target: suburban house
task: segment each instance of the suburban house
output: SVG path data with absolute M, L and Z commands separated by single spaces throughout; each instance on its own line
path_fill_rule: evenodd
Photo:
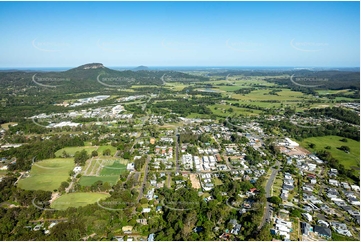
M 332 233 L 330 229 L 326 227 L 315 225 L 314 226 L 313 231 L 318 235 L 327 239 L 330 239 L 332 235 Z

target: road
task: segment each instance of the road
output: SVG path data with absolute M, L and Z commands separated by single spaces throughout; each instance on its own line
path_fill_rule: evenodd
M 144 165 L 144 175 L 142 184 L 140 185 L 139 194 L 137 201 L 139 204 L 139 201 L 143 196 L 144 189 L 147 181 L 148 171 L 148 164 L 150 160 L 150 156 L 147 156 L 147 158 Z
M 175 151 L 176 165 L 176 172 L 179 172 L 180 171 L 179 158 L 179 150 L 178 135 L 178 128 L 175 128 L 175 149 L 176 147 Z
M 272 170 L 272 172 L 267 182 L 265 189 L 266 193 L 266 196 L 267 200 L 270 196 L 271 198 L 271 191 L 274 180 L 279 170 L 279 168 L 277 169 L 271 168 Z M 262 221 L 259 227 L 258 226 L 259 231 L 264 225 L 266 221 L 270 221 L 270 203 L 268 202 L 266 203 L 265 212 L 263 216 Z M 277 161 L 275 165 L 279 167 L 279 162 Z

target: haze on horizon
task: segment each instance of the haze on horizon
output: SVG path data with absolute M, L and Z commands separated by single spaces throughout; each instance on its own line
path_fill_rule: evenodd
M 139 2 L 0 2 L 0 30 L 2 34 L 0 41 L 0 68 L 23 67 L 75 67 L 86 63 L 99 62 L 109 67 L 114 66 L 276 66 L 360 67 L 360 2 L 354 2 Z

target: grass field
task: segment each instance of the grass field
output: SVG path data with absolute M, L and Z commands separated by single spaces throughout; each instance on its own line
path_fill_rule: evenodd
M 241 100 L 276 100 L 280 101 L 293 100 L 299 100 L 302 98 L 304 98 L 308 96 L 300 92 L 292 91 L 289 89 L 282 89 L 282 91 L 277 93 L 279 95 L 273 95 L 267 94 L 272 90 L 270 89 L 258 89 L 260 90 L 255 90 L 248 94 L 243 95 L 241 94 L 231 94 L 232 97 Z
M 119 176 L 122 172 L 126 171 L 126 165 L 128 161 L 123 159 L 112 157 L 107 158 L 93 158 L 87 161 L 85 168 L 83 170 L 82 176 L 79 181 L 79 184 L 83 186 L 90 186 L 96 182 L 100 180 L 100 181 L 107 182 L 113 185 L 119 180 Z
M 305 139 L 300 143 L 303 147 L 311 151 L 315 151 L 323 149 L 327 146 L 330 146 L 331 148 L 329 151 L 335 159 L 336 159 L 348 169 L 352 167 L 356 167 L 359 166 L 360 158 L 359 160 L 360 154 L 360 142 L 355 141 L 350 139 L 347 139 L 348 142 L 343 142 L 339 140 L 344 137 L 336 136 L 325 136 L 321 137 L 313 137 Z M 336 148 L 344 145 L 350 147 L 350 153 L 346 153 L 343 151 Z M 314 149 L 309 148 L 310 142 L 316 145 Z
M 126 171 L 126 165 L 122 164 L 117 161 L 115 161 L 111 164 L 102 163 L 103 168 L 102 169 L 100 173 L 100 176 L 107 176 L 114 175 L 118 175 L 118 176 L 125 171 Z
M 89 155 L 90 155 L 93 150 L 97 150 L 99 148 L 96 146 L 83 146 L 79 147 L 66 147 L 59 150 L 55 152 L 55 155 L 58 157 L 60 157 L 64 151 L 70 155 L 72 156 L 78 151 L 82 151 L 84 148 L 87 151 Z
M 107 149 L 110 149 L 111 151 L 111 155 L 113 156 L 116 152 L 117 151 L 116 147 L 114 147 L 110 145 L 105 145 L 107 146 L 100 146 L 97 151 L 98 151 L 98 154 L 101 155 L 102 155 L 103 151 Z
M 343 90 L 319 90 L 316 92 L 320 95 L 335 94 L 340 94 L 340 93 L 348 95 L 351 94 L 355 93 L 354 92 L 354 91 L 349 89 L 345 89 Z
M 9 172 L 6 170 L 0 170 L 0 177 L 1 175 L 5 175 Z
M 226 117 L 229 116 L 236 114 L 239 115 L 257 115 L 261 113 L 263 111 L 259 110 L 256 110 L 244 108 L 241 108 L 233 106 L 221 104 L 214 104 L 216 105 L 212 105 L 208 106 L 212 111 L 215 115 L 220 116 Z M 233 112 L 231 113 L 227 111 L 230 107 L 231 108 L 233 109 Z M 224 110 L 226 110 L 226 111 L 225 113 Z
M 18 182 L 18 186 L 23 189 L 28 190 L 37 190 L 52 191 L 59 188 L 61 183 L 62 182 L 67 180 L 69 176 L 69 173 L 75 166 L 73 158 L 54 158 L 56 159 L 51 159 L 35 162 L 31 169 L 30 173 L 30 177 L 23 179 Z
M 90 204 L 96 203 L 99 199 L 103 199 L 108 197 L 109 195 L 108 194 L 98 193 L 68 193 L 70 194 L 65 194 L 60 197 L 57 199 L 51 204 L 51 208 L 53 208 L 59 210 L 64 210 L 70 207 L 77 207 L 84 206 Z
M 82 176 L 79 181 L 79 184 L 83 186 L 90 186 L 94 184 L 94 183 L 98 181 L 102 181 L 103 183 L 107 182 L 112 185 L 115 185 L 119 178 L 119 176 L 117 175 L 113 176 Z
M 1 124 L 1 128 L 5 129 L 3 130 L 8 130 L 9 129 L 9 125 L 13 125 L 18 124 L 14 122 L 10 122 L 8 123 Z

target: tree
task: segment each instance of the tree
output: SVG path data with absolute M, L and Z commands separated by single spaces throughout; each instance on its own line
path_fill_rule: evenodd
M 271 237 L 270 231 L 271 227 L 270 224 L 266 223 L 261 229 L 259 233 L 257 235 L 255 239 L 255 240 L 260 241 L 271 241 L 272 239 L 272 235 Z
M 91 156 L 94 157 L 98 156 L 98 153 L 95 149 L 93 152 L 92 150 Z
M 350 148 L 347 146 L 342 146 L 338 149 L 345 151 L 343 152 L 350 152 Z
M 87 159 L 89 159 L 89 157 L 87 151 L 83 149 L 83 150 L 79 152 L 79 151 L 76 152 L 74 156 L 74 162 L 79 165 L 82 166 L 84 166 Z
M 111 150 L 109 149 L 107 149 L 103 151 L 103 155 L 106 156 L 110 156 L 111 154 Z
M 268 199 L 270 203 L 272 203 L 278 205 L 281 203 L 282 203 L 282 202 L 281 198 L 276 196 L 273 196 Z

